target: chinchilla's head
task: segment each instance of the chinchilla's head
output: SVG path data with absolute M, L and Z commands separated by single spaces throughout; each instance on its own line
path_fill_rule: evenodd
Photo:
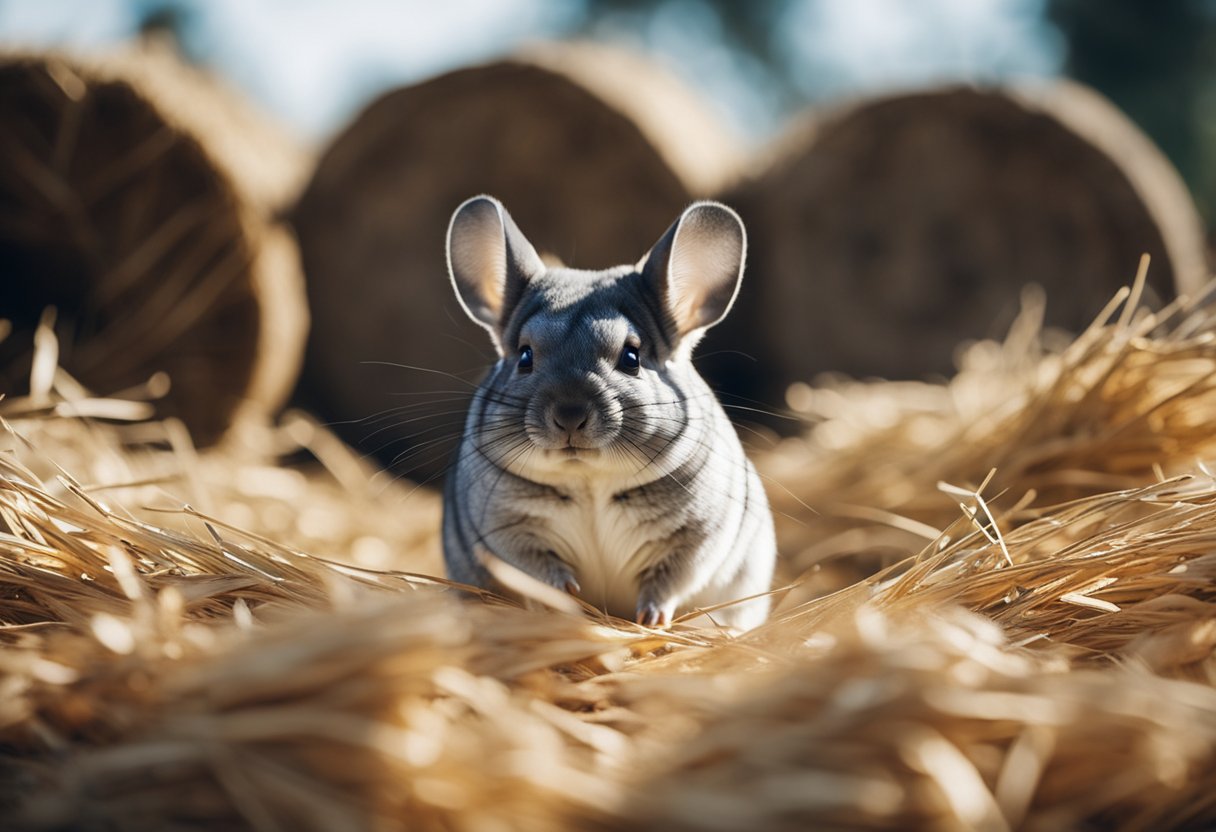
M 483 384 L 481 406 L 475 404 L 470 426 L 480 450 L 513 470 L 561 469 L 573 462 L 620 472 L 638 471 L 678 437 L 689 419 L 710 416 L 709 390 L 697 378 L 689 356 L 705 330 L 726 316 L 740 285 L 746 243 L 743 225 L 733 210 L 714 202 L 695 203 L 682 214 L 638 264 L 596 272 L 547 267 L 498 200 L 483 195 L 464 202 L 453 214 L 447 239 L 450 275 L 458 298 L 472 319 L 489 331 L 500 358 Z

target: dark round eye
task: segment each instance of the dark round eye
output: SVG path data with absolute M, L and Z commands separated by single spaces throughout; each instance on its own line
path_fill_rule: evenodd
M 640 357 L 638 348 L 631 345 L 626 345 L 622 351 L 620 356 L 618 365 L 621 370 L 632 375 L 638 375 L 640 368 Z
M 520 355 L 518 363 L 518 369 L 520 373 L 526 373 L 531 372 L 533 365 L 533 352 L 531 346 L 523 346 L 520 350 Z

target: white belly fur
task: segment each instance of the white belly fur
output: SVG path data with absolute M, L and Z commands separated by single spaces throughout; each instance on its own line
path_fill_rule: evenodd
M 571 500 L 551 506 L 548 533 L 552 535 L 554 547 L 560 556 L 574 567 L 581 589 L 581 597 L 589 603 L 619 616 L 631 618 L 635 615 L 637 596 L 637 576 L 654 555 L 644 529 L 631 518 L 625 508 L 613 502 L 612 496 L 618 489 L 595 479 L 566 484 Z

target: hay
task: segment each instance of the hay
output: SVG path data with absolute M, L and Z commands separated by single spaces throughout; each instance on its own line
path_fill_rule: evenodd
M 726 131 L 704 112 L 701 100 L 651 62 L 627 52 L 589 44 L 548 44 L 481 66 L 466 68 L 389 92 L 370 104 L 329 146 L 291 217 L 300 240 L 313 323 L 302 384 L 309 405 L 356 448 L 417 479 L 444 471 L 461 428 L 470 379 L 477 379 L 494 360 L 485 332 L 466 318 L 447 281 L 444 242 L 449 215 L 466 198 L 484 192 L 502 199 L 539 251 L 579 268 L 604 268 L 638 260 L 695 196 L 711 193 L 736 171 L 741 155 Z
M 142 384 L 156 374 L 160 415 L 184 419 L 198 443 L 214 443 L 245 416 L 263 417 L 279 408 L 294 384 L 302 357 L 306 320 L 302 281 L 294 242 L 274 214 L 299 186 L 306 160 L 296 147 L 211 78 L 182 65 L 165 49 L 152 45 L 108 57 L 25 52 L 0 54 L 0 253 L 6 273 L 0 285 L 0 313 L 9 320 L 14 335 L 0 346 L 0 389 L 15 392 L 30 378 L 31 336 L 48 307 L 56 307 L 55 328 L 61 344 L 61 363 L 91 388 L 110 395 Z
M 442 581 L 409 572 L 350 566 L 351 542 L 331 536 L 321 559 L 256 534 L 276 503 L 269 493 L 247 503 L 246 533 L 185 504 L 206 493 L 216 514 L 234 510 L 245 466 L 301 483 L 285 502 L 301 521 L 312 505 L 358 517 L 368 496 L 355 461 L 334 452 L 317 426 L 298 420 L 272 434 L 270 455 L 308 445 L 329 467 L 272 465 L 273 456 L 174 449 L 156 423 L 100 424 L 0 401 L 7 450 L 0 457 L 0 805 L 11 828 L 414 829 L 1132 829 L 1207 828 L 1216 822 L 1216 626 L 1216 481 L 1193 463 L 1216 404 L 1201 381 L 1216 368 L 1215 315 L 1199 303 L 1163 316 L 1124 312 L 1060 352 L 1045 351 L 1024 331 L 1001 347 L 1005 372 L 939 389 L 875 386 L 807 394 L 820 414 L 835 400 L 835 417 L 763 461 L 771 472 L 785 456 L 816 469 L 784 484 L 816 504 L 832 489 L 905 531 L 898 565 L 818 598 L 812 579 L 785 593 L 771 622 L 740 638 L 678 625 L 669 631 L 455 595 Z M 425 502 L 397 524 L 365 529 L 398 556 L 401 571 L 424 563 L 433 537 L 433 505 Z M 122 416 L 120 405 L 77 396 L 70 407 Z M 97 492 L 96 485 L 151 472 L 157 481 Z M 796 557 L 805 528 L 786 524 L 782 547 Z M 886 515 L 890 505 L 920 507 L 919 519 Z M 932 520 L 942 531 L 927 543 L 911 533 Z M 986 483 L 984 469 L 998 449 L 1003 467 Z M 857 426 L 858 412 L 894 424 Z M 932 477 L 957 474 L 943 494 Z M 140 509 L 149 498 L 178 513 Z M 1020 490 L 1033 481 L 1041 496 L 1024 500 Z M 878 523 L 857 526 L 863 545 Z
M 856 376 L 919 380 L 955 372 L 955 347 L 965 339 L 992 338 L 1005 328 L 1023 284 L 1038 283 L 1052 299 L 1046 323 L 1076 333 L 1086 326 L 1114 291 L 1130 279 L 1130 266 L 1143 251 L 1153 255 L 1152 294 L 1163 301 L 1198 288 L 1206 277 L 1204 229 L 1189 193 L 1171 164 L 1129 120 L 1096 93 L 1073 83 L 1036 87 L 936 88 L 863 99 L 814 115 L 779 141 L 754 176 L 723 196 L 743 216 L 750 234 L 748 284 L 730 318 L 708 335 L 703 351 L 725 351 L 703 364 L 722 389 L 767 401 L 778 398 L 786 385 L 828 370 Z
M 974 489 L 993 472 L 984 493 L 1006 495 L 1001 523 L 1006 528 L 1037 517 L 1040 508 L 1095 494 L 1146 485 L 1161 478 L 1195 470 L 1196 463 L 1216 456 L 1210 424 L 1216 403 L 1216 362 L 1210 293 L 1177 302 L 1156 313 L 1138 307 L 1147 265 L 1145 260 L 1135 289 L 1121 291 L 1092 326 L 1072 343 L 1049 348 L 1039 337 L 1045 309 L 1042 293 L 1027 293 L 1023 313 L 1004 344 L 980 342 L 964 354 L 961 371 L 948 385 L 837 382 L 815 390 L 800 385 L 790 390 L 790 403 L 817 424 L 803 438 L 783 440 L 762 462 L 763 473 L 782 487 L 772 490 L 789 562 L 799 572 L 837 557 L 898 556 L 934 537 L 957 517 L 958 500 L 942 493 L 939 482 Z

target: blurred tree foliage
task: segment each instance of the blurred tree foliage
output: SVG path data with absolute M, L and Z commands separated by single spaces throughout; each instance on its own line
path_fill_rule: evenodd
M 1146 131 L 1172 160 L 1188 183 L 1210 227 L 1216 219 L 1216 4 L 1210 0 L 1051 0 L 1048 6 L 1049 19 L 1063 32 L 1067 45 L 1066 74 L 1101 90 Z
M 1066 74 L 1096 88 L 1116 103 L 1158 143 L 1187 181 L 1209 225 L 1216 224 L 1216 0 L 1047 0 L 1044 13 L 1066 39 Z M 793 4 L 815 0 L 588 0 L 582 29 L 589 32 L 609 22 L 640 27 L 661 7 L 681 5 L 709 10 L 717 17 L 726 46 L 751 58 L 764 74 L 778 100 L 788 108 L 805 105 L 805 93 L 796 87 L 788 51 L 782 49 L 778 38 Z
M 583 34 L 594 32 L 598 28 L 615 24 L 617 28 L 644 29 L 660 7 L 684 7 L 688 10 L 709 12 L 717 18 L 724 45 L 733 51 L 752 60 L 753 65 L 764 74 L 776 99 L 788 108 L 805 103 L 793 81 L 793 70 L 779 41 L 780 28 L 787 19 L 790 8 L 799 0 L 666 0 L 586 0 L 581 28 Z

